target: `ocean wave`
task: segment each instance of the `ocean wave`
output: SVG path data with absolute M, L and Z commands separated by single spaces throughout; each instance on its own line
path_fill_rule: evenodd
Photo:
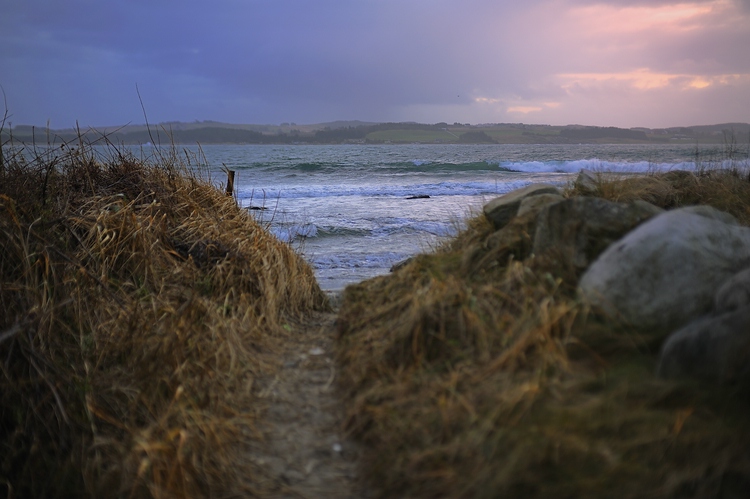
M 345 222 L 338 226 L 318 225 L 314 223 L 294 224 L 280 224 L 270 227 L 270 231 L 279 239 L 286 242 L 313 238 L 320 239 L 336 237 L 341 238 L 359 238 L 363 237 L 384 238 L 398 234 L 421 234 L 440 237 L 449 237 L 457 234 L 457 224 L 450 222 L 413 220 L 393 217 L 388 217 L 387 219 L 373 220 L 370 228 L 359 228 L 347 227 Z
M 440 162 L 417 160 L 413 160 L 409 162 L 399 162 L 387 164 L 383 167 L 393 170 L 404 172 L 438 172 L 442 171 L 447 172 L 498 171 L 497 163 L 493 163 L 485 161 L 465 162 L 460 162 L 456 163 L 450 162 Z
M 494 178 L 492 182 L 473 181 L 463 182 L 448 181 L 444 182 L 403 185 L 386 185 L 371 184 L 359 186 L 351 185 L 321 185 L 289 186 L 285 188 L 271 188 L 263 190 L 263 199 L 270 200 L 281 198 L 309 198 L 354 196 L 365 197 L 389 197 L 406 198 L 416 196 L 452 196 L 459 195 L 466 196 L 489 195 L 507 192 L 528 185 L 529 181 L 525 180 L 517 180 L 505 182 L 496 182 Z M 258 193 L 253 190 L 238 188 L 238 195 L 241 202 L 246 203 L 254 196 L 258 198 Z
M 370 171 L 378 171 L 382 173 L 415 173 L 477 171 L 498 171 L 497 162 L 480 161 L 462 162 L 450 162 L 422 160 L 417 159 L 408 161 L 382 162 L 370 164 L 360 164 L 356 162 L 326 161 L 294 162 L 284 165 L 272 165 L 265 163 L 255 163 L 247 166 L 252 169 L 279 168 L 279 167 L 309 173 L 336 173 L 344 169 L 366 169 Z
M 439 237 L 449 237 L 457 234 L 457 228 L 455 223 L 436 221 L 425 221 L 405 220 L 402 222 L 391 220 L 381 223 L 378 227 L 372 230 L 372 236 L 388 236 L 396 234 L 426 234 Z
M 313 174 L 337 174 L 344 170 L 365 170 L 369 172 L 390 173 L 420 173 L 459 172 L 503 171 L 504 169 L 498 167 L 498 161 L 445 162 L 441 161 L 416 160 L 407 161 L 383 162 L 368 164 L 350 163 L 338 161 L 318 161 L 278 163 L 257 162 L 235 167 L 241 170 L 272 171 L 282 169 L 289 171 Z
M 452 237 L 458 234 L 458 228 L 455 223 L 447 222 L 425 221 L 418 222 L 415 222 L 409 227 L 417 232 L 427 233 L 439 237 Z
M 276 226 L 270 228 L 271 233 L 280 240 L 286 242 L 290 242 L 299 239 L 312 238 L 317 237 L 319 232 L 317 226 L 314 224 L 308 223 L 306 224 L 295 224 L 284 226 Z
M 368 229 L 337 226 L 333 227 L 327 226 L 325 227 L 319 227 L 318 232 L 318 237 L 354 237 L 372 235 L 372 230 Z
M 324 170 L 336 165 L 324 162 L 304 162 L 302 163 L 297 163 L 292 166 L 293 169 L 298 170 L 305 172 L 315 172 Z
M 337 237 L 352 238 L 371 236 L 375 233 L 373 229 L 346 227 L 348 226 L 332 226 L 326 225 L 320 226 L 313 223 L 296 224 L 292 223 L 290 224 L 278 224 L 270 227 L 271 232 L 278 238 L 284 241 L 291 241 L 297 239 Z
M 315 269 L 321 270 L 362 268 L 365 269 L 389 269 L 393 264 L 406 259 L 409 255 L 393 252 L 382 252 L 380 253 L 356 254 L 332 254 L 316 257 L 309 257 L 308 260 Z
M 475 174 L 463 181 L 460 176 L 439 175 L 420 177 L 418 182 L 413 182 L 414 178 L 400 180 L 399 176 L 365 179 L 373 171 L 384 173 L 378 167 L 355 169 L 350 169 L 334 179 L 321 181 L 321 177 L 305 183 L 297 179 L 282 187 L 272 186 L 258 191 L 248 187 L 238 186 L 238 195 L 242 203 L 251 203 L 254 198 L 272 205 L 276 200 L 287 198 L 322 198 L 354 196 L 359 197 L 389 197 L 396 198 L 452 196 L 471 196 L 500 194 L 528 185 L 534 175 L 573 175 L 585 169 L 597 172 L 638 173 L 663 172 L 673 170 L 698 170 L 706 165 L 690 161 L 665 163 L 645 161 L 624 162 L 620 161 L 603 161 L 595 158 L 565 161 L 537 161 L 499 162 L 491 166 L 497 172 L 504 172 L 500 175 Z M 717 167 L 731 168 L 737 165 L 730 161 L 711 165 Z M 563 177 L 558 180 L 549 177 L 543 181 L 564 184 L 568 179 Z M 424 163 L 420 168 L 429 169 L 432 163 Z M 352 179 L 362 179 L 362 183 L 356 182 Z M 482 163 L 485 169 L 489 163 Z
M 295 175 L 313 174 L 317 176 L 348 174 L 355 174 L 360 171 L 364 174 L 390 174 L 469 173 L 493 172 L 524 173 L 576 173 L 583 169 L 606 172 L 631 173 L 641 173 L 679 169 L 684 170 L 695 170 L 705 165 L 691 161 L 660 162 L 656 161 L 647 161 L 603 160 L 595 157 L 586 159 L 564 160 L 530 160 L 526 161 L 492 160 L 457 162 L 414 159 L 415 160 L 365 164 L 331 161 L 293 162 L 285 165 L 281 164 L 257 163 L 248 165 L 249 169 L 256 169 L 269 172 L 284 169 Z M 723 164 L 719 167 L 729 167 L 734 166 Z
M 293 169 L 308 172 L 323 172 L 338 173 L 346 169 L 365 169 L 369 172 L 398 173 L 483 172 L 566 173 L 576 173 L 583 169 L 607 172 L 640 173 L 656 171 L 683 170 L 694 170 L 704 165 L 690 161 L 663 162 L 653 161 L 621 161 L 605 160 L 594 158 L 570 160 L 544 160 L 518 161 L 496 160 L 461 162 L 448 162 L 416 160 L 386 163 L 378 165 L 362 165 L 320 162 L 294 164 Z M 720 167 L 730 167 L 734 165 L 731 160 L 720 162 Z
M 507 171 L 526 173 L 577 173 L 584 169 L 600 172 L 631 173 L 639 173 L 658 172 L 674 170 L 695 170 L 697 165 L 693 162 L 659 163 L 647 161 L 628 162 L 606 161 L 595 159 L 585 159 L 565 161 L 534 161 L 512 162 L 499 162 L 498 167 Z

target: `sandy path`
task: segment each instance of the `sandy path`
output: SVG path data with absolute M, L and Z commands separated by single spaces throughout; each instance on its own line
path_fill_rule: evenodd
M 368 497 L 357 484 L 357 448 L 355 444 L 345 440 L 341 430 L 341 425 L 344 411 L 342 403 L 336 392 L 336 372 L 334 356 L 334 314 L 317 314 L 303 324 L 295 326 L 293 339 L 283 345 L 283 366 L 275 377 L 261 382 L 260 396 L 268 402 L 268 411 L 263 419 L 270 425 L 263 429 L 265 446 L 252 452 L 252 460 L 263 469 L 267 479 L 263 487 L 273 498 L 359 498 Z

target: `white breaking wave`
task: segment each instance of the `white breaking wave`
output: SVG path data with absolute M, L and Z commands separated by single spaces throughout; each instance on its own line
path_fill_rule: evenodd
M 300 238 L 310 238 L 317 237 L 318 233 L 318 227 L 314 224 L 302 224 L 298 225 L 293 225 L 285 227 L 271 227 L 270 232 L 280 240 L 288 242 Z
M 449 237 L 457 234 L 457 223 L 438 221 L 423 221 L 391 217 L 391 218 L 374 221 L 371 229 L 353 229 L 343 224 L 338 230 L 328 227 L 322 228 L 313 223 L 277 225 L 272 225 L 270 229 L 271 233 L 282 241 L 289 242 L 300 239 L 324 237 L 373 237 L 380 238 L 402 233 L 411 234 L 417 234 L 421 233 L 439 237 Z
M 674 170 L 684 170 L 693 171 L 706 167 L 706 163 L 698 163 L 690 161 L 680 162 L 653 162 L 647 161 L 625 162 L 605 161 L 597 159 L 582 159 L 567 161 L 535 161 L 513 162 L 498 162 L 499 168 L 515 172 L 532 173 L 577 173 L 584 169 L 600 172 L 629 173 L 639 173 L 662 172 Z M 711 163 L 711 167 L 726 168 L 733 168 L 746 163 L 729 160 Z
M 317 257 L 311 257 L 310 262 L 315 269 L 338 269 L 357 268 L 380 269 L 388 269 L 394 264 L 405 259 L 409 255 L 393 252 L 384 252 L 380 253 L 358 254 L 336 254 Z

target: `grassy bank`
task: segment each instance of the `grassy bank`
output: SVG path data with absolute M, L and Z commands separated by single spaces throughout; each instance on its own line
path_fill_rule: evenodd
M 614 328 L 586 308 L 576 299 L 577 272 L 554 251 L 531 256 L 532 219 L 517 217 L 503 239 L 493 238 L 494 230 L 483 215 L 469 221 L 468 228 L 438 251 L 420 256 L 395 273 L 346 288 L 338 323 L 342 384 L 348 404 L 348 431 L 367 446 L 362 469 L 381 497 L 729 497 L 750 487 L 750 429 L 747 394 L 730 387 L 705 386 L 691 381 L 665 381 L 654 377 L 656 359 L 663 337 L 651 332 Z M 706 169 L 695 174 L 675 172 L 627 178 L 608 177 L 600 182 L 595 195 L 618 202 L 643 199 L 665 209 L 694 204 L 709 204 L 735 215 L 742 224 L 750 225 L 750 180 L 747 169 Z M 570 187 L 565 196 L 582 195 Z
M 248 441 L 258 436 L 257 419 L 262 407 L 255 395 L 254 380 L 275 370 L 272 352 L 291 330 L 285 321 L 329 306 L 310 269 L 288 246 L 279 242 L 228 197 L 194 174 L 173 149 L 144 160 L 113 148 L 107 158 L 95 158 L 91 150 L 76 144 L 31 150 L 5 143 L 0 160 L 0 442 L 4 443 L 0 463 L 0 488 L 7 497 L 217 497 L 260 494 L 258 472 L 242 457 Z

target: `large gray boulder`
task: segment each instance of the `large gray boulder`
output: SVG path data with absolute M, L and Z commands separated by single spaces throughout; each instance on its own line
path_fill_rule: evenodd
M 732 216 L 707 206 L 678 209 L 661 214 L 641 225 L 605 250 L 583 275 L 579 283 L 581 295 L 589 303 L 602 309 L 614 318 L 638 327 L 671 332 L 711 310 L 715 293 L 720 286 L 739 271 L 750 266 L 750 229 L 738 225 Z
M 689 377 L 715 383 L 740 383 L 747 384 L 750 380 L 750 305 L 736 310 L 716 316 L 707 316 L 693 322 L 671 335 L 663 345 L 657 370 L 658 375 L 665 378 Z
M 533 244 L 533 253 L 540 254 L 551 249 L 558 251 L 565 260 L 571 262 L 578 271 L 583 271 L 603 251 L 612 243 L 646 220 L 663 211 L 659 208 L 644 201 L 638 201 L 631 203 L 617 203 L 594 197 L 576 197 L 548 205 L 541 210 L 537 218 Z
M 720 286 L 715 295 L 714 302 L 714 313 L 721 313 L 733 311 L 750 305 L 750 269 L 745 269 L 734 276 Z
M 496 229 L 500 229 L 506 225 L 510 220 L 516 216 L 520 205 L 523 200 L 528 197 L 543 194 L 555 194 L 559 195 L 560 191 L 552 184 L 532 184 L 523 188 L 512 191 L 492 200 L 484 206 L 483 210 L 485 215 L 493 224 Z

